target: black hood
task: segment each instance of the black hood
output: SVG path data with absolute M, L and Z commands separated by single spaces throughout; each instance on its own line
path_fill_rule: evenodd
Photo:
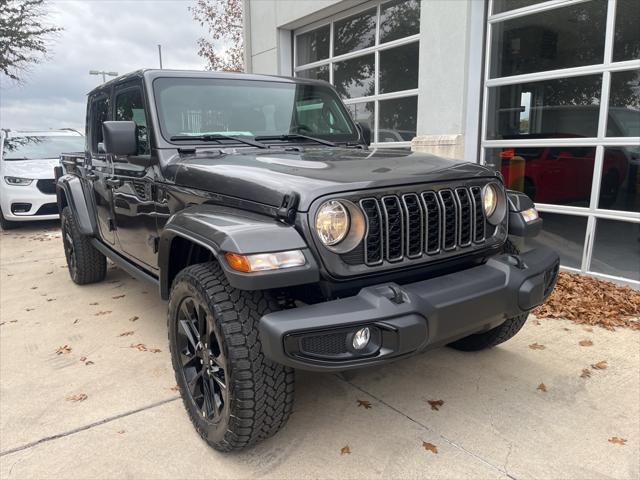
M 312 201 L 326 194 L 395 186 L 494 176 L 493 170 L 477 164 L 447 159 L 432 155 L 396 149 L 381 149 L 333 148 L 329 147 L 287 151 L 278 147 L 267 150 L 251 149 L 241 149 L 224 151 L 203 150 L 193 154 L 182 155 L 169 163 L 165 172 L 168 180 L 179 186 L 197 189 L 235 197 L 276 207 L 280 206 L 285 194 L 295 192 L 299 198 L 298 211 L 306 211 Z

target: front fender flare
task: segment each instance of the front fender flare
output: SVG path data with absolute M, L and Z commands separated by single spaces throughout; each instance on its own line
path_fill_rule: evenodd
M 93 236 L 97 236 L 97 225 L 94 214 L 89 207 L 89 203 L 85 195 L 81 180 L 77 175 L 65 174 L 58 178 L 56 185 L 56 195 L 59 210 L 61 214 L 65 205 L 68 205 L 72 211 L 77 221 L 80 232 L 84 235 Z
M 232 208 L 204 204 L 187 208 L 173 215 L 166 224 L 160 236 L 158 258 L 158 264 L 160 268 L 160 285 L 162 298 L 168 298 L 172 279 L 170 266 L 172 242 L 179 237 L 195 243 L 209 250 L 221 265 L 231 286 L 244 290 L 263 290 L 317 282 L 319 278 L 318 266 L 305 241 L 293 226 L 287 225 L 269 217 Z M 265 253 L 287 250 L 301 250 L 307 261 L 306 265 L 287 269 L 250 273 L 241 273 L 230 268 L 224 257 L 225 252 L 244 254 Z

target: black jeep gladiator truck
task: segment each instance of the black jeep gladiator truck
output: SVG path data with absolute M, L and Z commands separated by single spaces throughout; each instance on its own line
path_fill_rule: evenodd
M 501 175 L 487 167 L 399 149 L 371 149 L 369 126 L 354 123 L 333 87 L 322 81 L 253 75 L 144 69 L 101 84 L 87 96 L 86 152 L 63 155 L 55 173 L 64 247 L 71 279 L 80 286 L 105 279 L 107 258 L 132 275 L 156 284 L 161 298 L 168 301 L 168 332 L 172 363 L 184 404 L 197 431 L 212 447 L 224 451 L 245 447 L 275 434 L 288 420 L 294 400 L 294 368 L 330 372 L 382 365 L 444 344 L 466 351 L 490 348 L 514 336 L 524 324 L 530 310 L 544 301 L 554 288 L 559 264 L 558 254 L 544 247 L 520 253 L 507 235 L 525 237 L 537 234 L 542 222 L 528 196 L 505 190 Z

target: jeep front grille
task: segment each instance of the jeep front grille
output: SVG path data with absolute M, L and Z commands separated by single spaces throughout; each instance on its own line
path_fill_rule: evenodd
M 481 201 L 481 186 L 461 187 L 405 194 L 363 198 L 359 202 L 365 216 L 367 227 L 366 234 L 363 240 L 363 260 L 365 264 L 371 266 L 383 263 L 436 255 L 445 252 L 481 246 L 487 239 L 487 226 Z

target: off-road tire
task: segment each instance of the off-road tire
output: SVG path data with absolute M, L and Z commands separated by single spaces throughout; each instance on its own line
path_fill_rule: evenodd
M 3 214 L 1 208 L 0 211 L 0 229 L 4 231 L 10 230 L 18 227 L 18 222 L 14 222 L 12 221 L 6 220 Z
M 82 285 L 100 282 L 106 277 L 106 257 L 91 245 L 89 238 L 81 233 L 77 225 L 77 222 L 71 209 L 67 206 L 62 210 L 61 217 L 61 227 L 66 260 L 70 276 L 74 283 Z M 71 241 L 71 251 L 69 248 L 69 241 Z
M 482 333 L 470 335 L 447 345 L 457 350 L 466 351 L 477 351 L 490 348 L 498 345 L 510 339 L 518 333 L 525 323 L 529 314 L 528 312 L 506 320 L 503 324 L 488 331 Z
M 170 351 L 177 382 L 185 407 L 196 430 L 209 445 L 219 451 L 228 451 L 244 448 L 273 435 L 285 425 L 292 410 L 294 398 L 294 370 L 273 362 L 264 357 L 259 336 L 258 323 L 262 315 L 281 309 L 276 299 L 267 292 L 261 291 L 250 292 L 238 290 L 230 286 L 217 261 L 190 266 L 179 272 L 173 283 L 169 300 L 168 325 Z M 178 351 L 179 310 L 183 301 L 188 298 L 192 298 L 200 302 L 216 336 L 219 350 L 224 358 L 224 377 L 226 385 L 225 407 L 216 420 L 205 419 L 188 387 L 186 375 L 183 371 L 183 352 Z

